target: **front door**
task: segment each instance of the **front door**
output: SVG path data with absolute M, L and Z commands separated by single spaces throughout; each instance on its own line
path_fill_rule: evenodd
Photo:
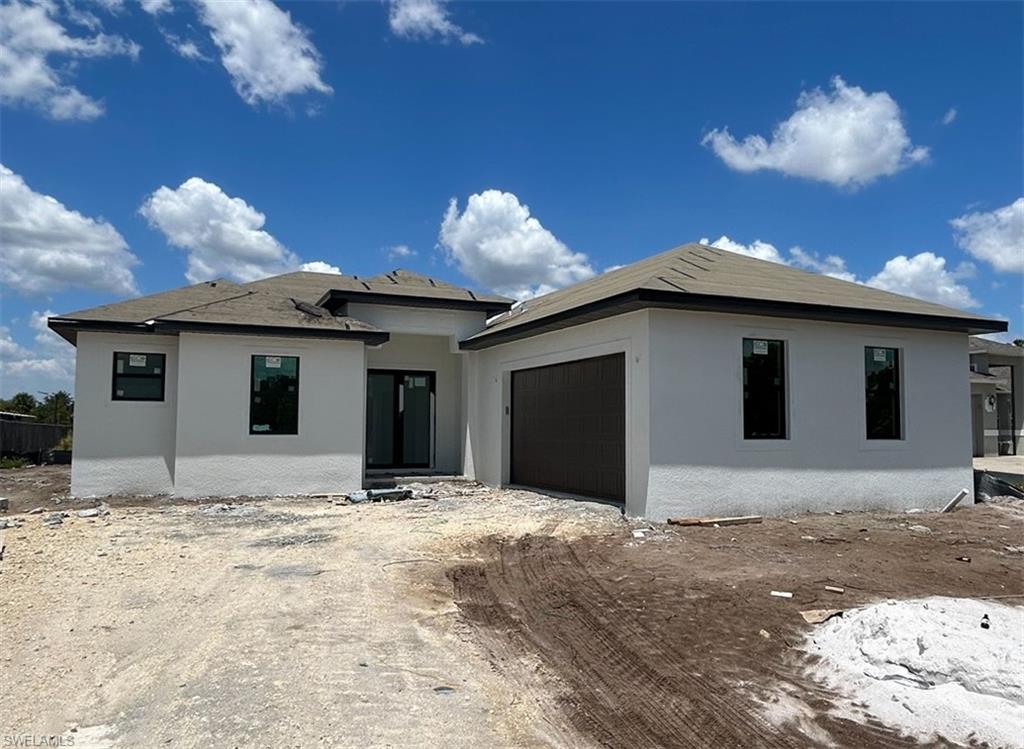
M 435 373 L 391 370 L 369 370 L 367 383 L 366 452 L 368 468 L 430 468 L 433 464 L 433 447 L 435 403 Z

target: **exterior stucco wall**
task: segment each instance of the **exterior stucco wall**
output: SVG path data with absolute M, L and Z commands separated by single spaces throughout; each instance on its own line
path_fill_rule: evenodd
M 167 494 L 173 491 L 174 479 L 178 341 L 174 337 L 142 335 L 80 332 L 77 339 L 75 390 L 76 404 L 71 489 L 72 495 L 83 497 L 116 494 Z M 162 353 L 166 355 L 165 397 L 163 402 L 114 401 L 112 397 L 113 355 L 115 351 L 135 353 Z
M 626 509 L 629 514 L 642 515 L 647 501 L 649 410 L 648 392 L 649 368 L 647 311 L 640 311 L 544 334 L 482 350 L 468 353 L 466 395 L 470 410 L 466 440 L 464 467 L 465 474 L 490 485 L 505 485 L 509 480 L 510 419 L 506 409 L 510 405 L 511 371 L 622 352 L 626 359 Z
M 796 511 L 843 509 L 937 507 L 965 488 L 971 491 L 971 426 L 967 336 L 961 334 L 660 310 L 651 312 L 651 374 L 650 479 L 646 514 L 654 520 L 683 515 L 777 514 Z M 789 440 L 744 441 L 742 421 L 742 341 L 744 337 L 783 339 L 787 342 Z M 902 351 L 905 440 L 871 441 L 865 439 L 864 346 L 898 347 Z
M 480 331 L 485 327 L 486 320 L 484 312 L 394 306 L 371 304 L 351 303 L 347 306 L 349 316 L 370 323 L 393 334 L 409 334 L 439 336 L 446 336 L 452 354 L 458 352 L 458 342 Z
M 188 497 L 336 492 L 358 489 L 362 483 L 364 429 L 365 361 L 363 344 L 358 342 L 182 333 L 179 338 L 179 363 L 175 495 Z M 297 435 L 249 434 L 249 402 L 251 355 L 299 356 L 299 417 Z
M 415 335 L 398 333 L 392 335 L 389 342 L 378 348 L 367 350 L 367 368 L 424 371 L 433 371 L 436 375 L 434 464 L 433 469 L 438 472 L 455 474 L 460 472 L 462 447 L 460 436 L 460 425 L 463 421 L 461 400 L 462 386 L 462 354 L 451 354 L 449 338 L 435 335 Z

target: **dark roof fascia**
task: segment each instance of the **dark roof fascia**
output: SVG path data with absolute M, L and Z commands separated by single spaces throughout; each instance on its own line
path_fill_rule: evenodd
M 877 311 L 812 304 L 709 295 L 687 294 L 649 289 L 640 289 L 597 301 L 519 325 L 483 332 L 460 343 L 460 349 L 477 350 L 640 309 L 650 308 L 701 311 L 894 327 L 901 327 L 973 334 L 1006 331 L 1008 326 L 1006 321 L 885 311 Z
M 76 345 L 77 333 L 82 331 L 97 332 L 125 332 L 146 334 L 153 333 L 153 326 L 142 323 L 135 323 L 115 321 L 89 320 L 79 320 L 64 318 L 50 317 L 47 322 L 48 327 L 70 343 Z
M 709 295 L 688 294 L 684 296 L 673 292 L 646 289 L 641 291 L 641 298 L 652 307 L 775 317 L 891 327 L 899 327 L 965 333 L 969 334 L 1003 332 L 1008 329 L 1007 321 L 939 315 L 931 315 L 885 310 L 871 310 L 825 305 Z
M 389 341 L 391 335 L 385 331 L 342 330 L 317 328 L 289 328 L 277 326 L 218 323 L 187 321 L 155 321 L 151 324 L 103 321 L 72 320 L 52 317 L 48 322 L 49 327 L 73 344 L 79 331 L 155 334 L 177 334 L 181 332 L 192 332 L 257 336 L 273 336 L 312 339 L 351 340 L 360 341 L 367 345 L 380 345 Z
M 389 294 L 384 292 L 343 290 L 329 290 L 316 302 L 316 306 L 324 307 L 333 313 L 347 302 L 423 308 L 480 311 L 490 317 L 510 309 L 515 302 L 502 302 L 474 299 L 448 299 L 422 296 Z
M 642 301 L 639 291 L 635 290 L 602 299 L 540 318 L 530 322 L 497 329 L 492 332 L 484 331 L 468 339 L 461 341 L 459 345 L 462 350 L 478 350 L 513 341 L 621 314 L 650 306 Z

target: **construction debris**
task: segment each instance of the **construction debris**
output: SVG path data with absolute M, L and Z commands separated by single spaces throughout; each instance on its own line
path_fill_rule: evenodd
M 109 514 L 109 508 L 105 503 L 101 503 L 98 507 L 85 509 L 77 511 L 76 515 L 81 518 L 93 518 L 103 516 Z
M 841 594 L 845 593 L 845 588 L 837 586 L 826 585 L 824 588 L 827 591 L 835 593 Z
M 770 593 L 771 596 L 783 598 L 793 598 L 793 592 L 782 591 L 778 591 L 772 590 Z
M 370 501 L 397 501 L 411 499 L 413 495 L 412 489 L 406 488 L 397 488 L 393 489 L 376 489 L 362 490 L 350 493 L 347 496 L 349 502 L 354 503 L 360 503 Z
M 689 517 L 669 518 L 667 522 L 672 525 L 684 526 L 717 527 L 735 525 L 760 523 L 763 522 L 763 517 L 759 515 L 752 515 L 748 516 L 744 516 L 713 518 Z
M 951 512 L 959 503 L 963 499 L 968 496 L 969 492 L 967 488 L 961 489 L 959 493 L 943 507 L 942 512 L 944 513 Z
M 834 617 L 843 615 L 843 610 L 839 609 L 813 609 L 799 612 L 806 622 L 810 624 L 818 624 L 828 620 Z

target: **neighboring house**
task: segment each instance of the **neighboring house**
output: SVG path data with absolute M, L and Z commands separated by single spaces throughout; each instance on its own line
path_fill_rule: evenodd
M 972 336 L 970 340 L 970 370 L 973 456 L 1021 455 L 1021 439 L 1024 435 L 1021 421 L 1024 417 L 1024 348 Z
M 355 489 L 377 474 L 456 473 L 494 485 L 513 484 L 623 502 L 627 513 L 661 519 L 674 515 L 936 506 L 972 484 L 968 383 L 968 335 L 1005 330 L 1007 323 L 692 243 L 516 306 L 506 298 L 479 294 L 402 270 L 368 279 L 300 272 L 240 285 L 219 280 L 49 319 L 50 327 L 78 346 L 72 494 L 134 493 L 188 496 L 339 492 Z

